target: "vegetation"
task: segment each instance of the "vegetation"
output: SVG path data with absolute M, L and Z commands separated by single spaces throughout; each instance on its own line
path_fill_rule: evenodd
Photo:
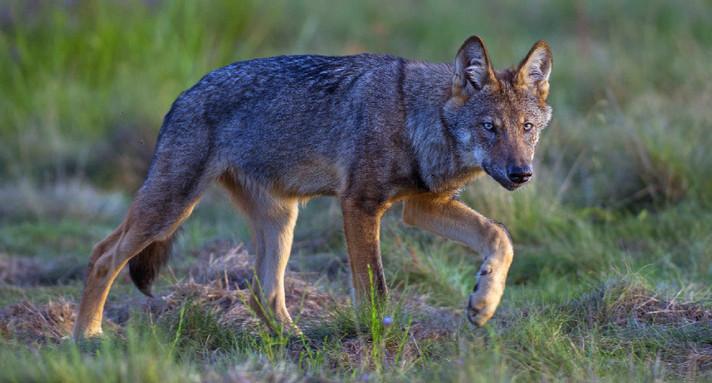
M 397 381 L 712 381 L 712 200 L 711 109 L 712 7 L 707 1 L 548 1 L 473 3 L 404 0 L 351 3 L 270 1 L 194 2 L 142 1 L 25 2 L 5 0 L 0 7 L 0 147 L 0 381 Z M 176 96 L 210 70 L 237 60 L 281 54 L 383 52 L 430 61 L 451 61 L 460 42 L 473 33 L 483 37 L 496 68 L 516 63 L 538 38 L 548 40 L 555 58 L 550 100 L 556 116 L 539 143 L 536 177 L 526 189 L 510 194 L 485 178 L 464 189 L 461 198 L 484 214 L 505 224 L 514 238 L 516 255 L 501 306 L 492 321 L 481 330 L 467 326 L 463 310 L 480 259 L 467 248 L 402 224 L 395 208 L 383 220 L 382 250 L 392 297 L 387 305 L 356 310 L 349 304 L 348 271 L 337 205 L 331 199 L 315 199 L 301 210 L 287 284 L 289 308 L 304 334 L 273 335 L 260 326 L 243 301 L 249 295 L 249 230 L 218 189 L 210 190 L 185 225 L 172 260 L 156 287 L 159 298 L 145 300 L 122 273 L 108 296 L 104 339 L 73 344 L 68 338 L 90 248 L 117 225 L 145 174 L 162 118 Z

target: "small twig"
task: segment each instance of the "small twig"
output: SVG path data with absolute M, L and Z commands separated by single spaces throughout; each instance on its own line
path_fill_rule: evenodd
M 669 309 L 672 304 L 674 304 L 674 302 L 681 293 L 682 291 L 682 289 L 681 288 L 669 303 L 666 309 Z
M 179 281 L 174 273 L 174 272 L 171 266 L 169 265 L 167 265 L 167 267 L 170 273 L 174 280 L 174 283 L 178 283 Z
M 418 353 L 421 364 L 422 367 L 425 368 L 425 365 L 423 361 L 423 356 L 422 352 L 419 347 L 417 341 L 411 332 L 410 334 L 409 334 Z

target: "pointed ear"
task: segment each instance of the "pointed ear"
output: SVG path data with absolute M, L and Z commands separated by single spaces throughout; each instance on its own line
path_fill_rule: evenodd
M 479 36 L 470 36 L 463 44 L 458 51 L 455 62 L 455 70 L 452 87 L 453 95 L 465 98 L 472 96 L 475 92 L 480 90 L 487 86 L 497 84 L 483 41 Z
M 515 81 L 515 86 L 527 89 L 534 93 L 541 101 L 545 101 L 548 95 L 549 87 L 549 77 L 551 73 L 553 62 L 551 52 L 547 43 L 543 40 L 536 43 L 532 48 L 526 57 L 519 65 Z

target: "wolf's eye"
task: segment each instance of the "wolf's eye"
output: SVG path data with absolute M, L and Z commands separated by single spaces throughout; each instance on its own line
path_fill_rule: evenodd
M 492 130 L 494 128 L 494 124 L 490 122 L 485 122 L 481 124 L 485 129 L 490 130 Z
M 533 128 L 533 124 L 528 122 L 524 124 L 524 130 L 528 130 L 527 131 L 532 129 Z

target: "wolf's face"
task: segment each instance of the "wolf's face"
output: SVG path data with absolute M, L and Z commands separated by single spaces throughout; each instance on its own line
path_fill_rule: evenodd
M 504 71 L 499 89 L 487 89 L 471 97 L 462 107 L 470 112 L 469 125 L 473 138 L 470 149 L 473 153 L 474 161 L 507 190 L 514 190 L 525 184 L 533 175 L 533 160 L 535 148 L 541 130 L 547 126 L 551 119 L 552 111 L 550 106 L 541 104 L 535 95 L 526 89 L 518 88 L 507 79 L 508 75 Z
M 552 65 L 550 50 L 545 42 L 538 42 L 518 67 L 496 72 L 491 68 L 483 43 L 479 38 L 469 40 L 461 47 L 456 60 L 451 99 L 444 108 L 443 117 L 454 138 L 457 151 L 468 165 L 481 168 L 508 190 L 515 190 L 525 184 L 533 176 L 533 160 L 535 148 L 541 130 L 549 124 L 552 116 L 552 108 L 545 103 L 548 92 L 548 80 Z

